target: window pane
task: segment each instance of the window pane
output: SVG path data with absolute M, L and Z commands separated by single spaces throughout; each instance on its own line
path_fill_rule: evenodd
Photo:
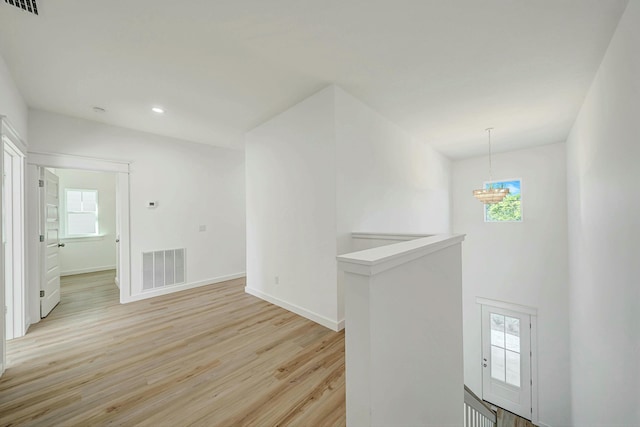
M 97 212 L 97 191 L 83 191 L 82 193 L 83 203 L 82 207 L 84 212 Z
M 507 316 L 505 317 L 506 337 L 506 348 L 509 350 L 520 353 L 520 319 Z
M 83 203 L 83 207 L 82 211 L 85 212 L 96 212 L 97 210 L 97 205 L 95 201 L 84 201 Z
M 93 213 L 68 213 L 68 226 L 67 235 L 82 235 L 95 234 L 97 233 L 96 220 L 96 215 Z
M 79 191 L 67 190 L 66 194 L 67 212 L 80 212 L 82 208 L 81 204 L 82 198 L 82 192 Z
M 521 354 L 509 351 L 506 351 L 506 382 L 517 387 L 520 387 L 520 355 Z
M 83 201 L 88 202 L 86 201 L 91 201 L 95 202 L 97 197 L 96 196 L 97 191 L 83 191 Z
M 493 346 L 491 348 L 491 377 L 500 381 L 505 381 L 505 350 L 499 347 Z
M 514 180 L 512 181 L 496 181 L 484 184 L 486 189 L 493 188 L 509 188 L 509 193 L 501 202 L 493 204 L 488 204 L 484 205 L 485 209 L 485 221 L 490 222 L 517 222 L 522 221 L 521 194 L 521 180 Z
M 490 314 L 491 332 L 491 344 L 496 346 L 505 347 L 505 335 L 504 331 L 505 321 L 505 316 L 500 315 L 493 313 Z

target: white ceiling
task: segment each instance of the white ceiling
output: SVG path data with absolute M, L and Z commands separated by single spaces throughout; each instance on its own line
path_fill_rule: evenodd
M 76 0 L 39 1 L 39 17 L 0 2 L 0 50 L 27 102 L 32 107 L 207 144 L 242 148 L 244 132 L 331 83 L 337 84 L 405 129 L 454 159 L 487 153 L 485 128 L 493 125 L 495 148 L 499 151 L 564 141 L 628 0 L 384 0 L 172 0 L 120 0 L 98 1 Z M 167 113 L 160 117 L 149 110 L 154 104 L 163 106 Z M 94 113 L 92 106 L 106 107 L 107 113 Z

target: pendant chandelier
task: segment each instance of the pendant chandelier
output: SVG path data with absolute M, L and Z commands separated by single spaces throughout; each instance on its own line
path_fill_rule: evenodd
M 489 174 L 490 178 L 489 183 L 489 188 L 485 188 L 473 190 L 473 196 L 475 197 L 484 204 L 495 204 L 501 202 L 509 193 L 509 188 L 493 188 L 492 165 L 491 138 L 491 130 L 494 128 L 487 128 L 489 145 Z

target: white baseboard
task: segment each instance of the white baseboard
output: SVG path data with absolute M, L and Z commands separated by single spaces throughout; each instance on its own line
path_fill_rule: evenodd
M 67 276 L 81 274 L 97 272 L 111 270 L 115 270 L 117 266 L 113 265 L 108 266 L 92 267 L 80 269 L 63 271 L 59 274 L 62 276 Z
M 335 331 L 339 331 L 344 328 L 344 320 L 339 321 L 337 322 L 311 311 L 294 304 L 282 300 L 278 298 L 249 287 L 245 287 L 245 292 L 252 295 L 297 314 L 308 319 L 328 328 Z
M 189 289 L 213 284 L 240 278 L 247 276 L 245 272 L 240 272 L 233 274 L 227 275 L 200 281 L 162 288 L 144 291 L 138 294 L 130 296 L 124 299 L 121 298 L 121 303 L 127 303 L 152 298 L 157 296 L 169 294 Z

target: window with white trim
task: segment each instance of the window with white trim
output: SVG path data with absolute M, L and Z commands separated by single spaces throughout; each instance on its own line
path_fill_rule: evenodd
M 484 216 L 485 222 L 522 222 L 521 179 L 512 179 L 497 181 L 485 182 L 484 188 L 509 188 L 509 193 L 501 202 L 493 204 L 488 204 L 484 205 Z
M 98 191 L 85 189 L 65 189 L 65 213 L 66 237 L 97 236 L 99 232 L 98 219 Z

